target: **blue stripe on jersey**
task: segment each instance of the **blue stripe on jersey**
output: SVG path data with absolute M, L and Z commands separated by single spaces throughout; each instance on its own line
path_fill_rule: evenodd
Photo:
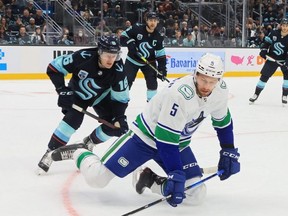
M 146 94 L 147 96 L 147 101 L 150 101 L 152 98 L 153 97 L 156 95 L 157 91 L 158 90 L 150 90 L 148 89 Z
M 192 136 L 188 136 L 186 137 L 180 138 L 179 143 L 181 143 L 185 142 L 190 141 Z
M 129 101 L 129 88 L 126 88 L 125 91 L 118 92 L 113 90 L 111 90 L 111 99 L 117 101 L 124 103 L 128 103 Z
M 139 117 L 140 117 L 141 121 L 145 127 L 146 129 L 149 133 L 151 137 L 154 137 L 154 133 L 148 125 L 145 120 L 143 116 L 143 113 L 141 113 Z
M 62 120 L 54 132 L 54 134 L 62 140 L 66 142 L 67 143 L 72 135 L 76 130 L 69 125 L 65 122 Z
M 166 55 L 165 50 L 164 48 L 160 50 L 156 50 L 155 55 L 156 58 L 163 56 L 165 56 Z
M 135 42 L 135 39 L 131 38 L 127 41 L 127 44 Z
M 65 77 L 68 73 L 68 72 L 63 66 L 62 61 L 63 63 L 63 58 L 67 57 L 69 55 L 62 55 L 64 56 L 60 56 L 54 59 L 50 64 L 60 72 L 64 74 Z
M 164 125 L 158 122 L 157 123 L 158 125 L 164 129 L 168 131 L 171 131 L 173 133 L 180 134 L 181 132 L 182 131 L 175 130 Z
M 264 89 L 264 88 L 266 84 L 266 82 L 264 82 L 260 80 L 259 80 L 256 86 L 259 88 Z
M 288 88 L 288 80 L 284 80 L 283 83 L 283 88 Z
M 103 142 L 104 142 L 111 138 L 112 137 L 104 133 L 101 126 L 100 126 L 98 127 L 97 127 L 95 131 L 96 135 L 97 139 L 98 138 Z
M 265 39 L 265 41 L 271 44 L 272 44 L 272 41 L 270 37 L 266 36 Z

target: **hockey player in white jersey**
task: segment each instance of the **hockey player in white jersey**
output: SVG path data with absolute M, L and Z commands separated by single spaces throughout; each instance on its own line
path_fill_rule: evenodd
M 141 194 L 145 188 L 150 188 L 152 192 L 167 196 L 171 195 L 171 198 L 167 199 L 168 203 L 174 207 L 181 203 L 186 197 L 185 202 L 196 205 L 201 203 L 205 197 L 206 193 L 206 188 L 205 184 L 201 184 L 197 187 L 185 192 L 185 187 L 197 181 L 202 177 L 202 173 L 192 150 L 189 145 L 191 140 L 192 135 L 207 116 L 211 115 L 212 119 L 212 124 L 216 131 L 221 148 L 218 169 L 224 171 L 219 180 L 224 180 L 240 171 L 240 164 L 238 161 L 239 156 L 238 149 L 234 147 L 234 141 L 232 117 L 227 105 L 228 97 L 228 92 L 226 84 L 222 79 L 224 71 L 223 63 L 220 57 L 213 54 L 207 53 L 200 58 L 194 75 L 189 75 L 175 80 L 166 88 L 154 96 L 146 106 L 143 112 L 137 116 L 130 130 L 125 134 L 115 141 L 102 158 L 85 149 L 74 149 L 73 158 L 88 184 L 93 187 L 104 187 L 115 177 L 124 177 L 149 160 L 154 160 L 166 173 L 168 177 L 161 177 L 156 174 L 149 168 L 145 168 L 139 176 L 136 186 L 136 191 Z M 67 152 L 72 150 L 65 147 L 61 147 L 52 154 L 53 159 L 60 160 L 62 153 L 67 159 Z

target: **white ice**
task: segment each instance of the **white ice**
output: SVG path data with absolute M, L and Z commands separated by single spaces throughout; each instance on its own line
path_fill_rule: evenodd
M 72 161 L 54 162 L 46 175 L 38 176 L 34 173 L 38 162 L 45 151 L 51 135 L 62 118 L 61 110 L 57 107 L 57 96 L 50 80 L 8 81 L 1 80 L 0 85 L 0 137 L 1 145 L 0 160 L 1 164 L 0 189 L 0 215 L 19 216 L 25 215 L 34 216 L 102 216 L 121 215 L 161 198 L 148 190 L 142 195 L 138 195 L 134 190 L 131 183 L 131 174 L 123 179 L 115 178 L 105 189 L 93 189 L 88 186 Z M 165 201 L 135 214 L 140 215 L 175 216 L 175 215 L 220 216 L 230 215 L 237 216 L 269 216 L 273 215 L 282 216 L 287 215 L 288 185 L 288 156 L 288 109 L 281 106 L 282 77 L 271 78 L 255 105 L 249 105 L 248 99 L 253 93 L 258 77 L 252 78 L 226 78 L 230 93 L 229 105 L 234 121 L 235 143 L 240 152 L 241 172 L 225 181 L 220 181 L 218 177 L 213 178 L 206 182 L 208 193 L 203 205 L 194 207 L 183 204 L 175 208 L 170 207 Z M 203 123 L 192 140 L 191 146 L 201 167 L 217 166 L 219 150 L 219 145 L 209 118 Z M 129 123 L 142 110 L 146 103 L 145 83 L 143 79 L 137 79 L 131 91 L 131 100 L 127 113 Z M 78 141 L 90 133 L 98 123 L 86 115 L 82 127 L 71 138 L 70 143 Z M 112 141 L 105 144 L 100 145 L 93 151 L 101 156 Z M 155 172 L 163 174 L 157 165 L 153 162 L 148 162 Z M 160 89 L 168 83 L 161 83 Z

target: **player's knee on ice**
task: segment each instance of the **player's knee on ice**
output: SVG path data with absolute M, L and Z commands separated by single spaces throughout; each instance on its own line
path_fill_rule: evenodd
M 186 199 L 184 199 L 184 203 L 188 204 L 189 205 L 201 205 L 203 202 L 206 196 L 207 190 L 206 191 L 206 186 L 204 183 L 199 185 L 194 188 L 190 189 L 185 192 L 186 196 Z M 200 177 L 197 177 L 190 179 L 186 181 L 185 186 L 187 186 L 191 185 L 196 182 L 201 180 L 201 178 Z
M 79 168 L 87 184 L 92 187 L 97 188 L 103 188 L 116 176 L 102 164 L 99 157 L 98 156 L 94 154 L 90 154 L 90 152 L 85 149 L 79 149 L 74 152 L 74 153 L 73 157 L 76 164 Z M 87 154 L 87 156 L 84 155 Z

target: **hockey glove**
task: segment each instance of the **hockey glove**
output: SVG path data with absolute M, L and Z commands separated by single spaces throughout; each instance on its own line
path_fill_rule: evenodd
M 119 129 L 114 129 L 115 131 L 115 136 L 118 136 L 119 137 L 127 132 L 129 128 L 127 122 L 127 117 L 124 115 L 117 117 L 112 120 L 112 124 L 113 124 L 117 127 L 119 127 Z
M 157 79 L 158 77 L 161 81 L 165 81 L 165 79 L 167 75 L 167 70 L 165 69 L 162 70 L 158 72 L 160 73 L 157 73 Z
M 129 44 L 128 49 L 128 53 L 129 51 L 130 56 L 138 61 L 139 61 L 143 62 L 142 58 L 141 60 L 142 54 L 140 52 L 139 53 L 135 43 L 131 44 L 133 43 Z
M 185 185 L 186 177 L 184 172 L 180 170 L 176 170 L 169 173 L 167 179 L 162 186 L 162 192 L 164 196 L 168 196 L 171 195 L 171 197 L 167 199 L 167 201 L 171 206 L 176 207 L 179 203 L 180 205 L 185 197 L 184 189 L 185 191 Z
M 283 73 L 288 73 L 288 64 L 287 59 L 284 64 L 280 67 Z
M 284 64 L 285 65 L 281 66 L 281 71 L 284 73 L 288 73 L 288 67 Z
M 266 59 L 267 51 L 266 49 L 262 49 L 259 54 L 263 59 Z
M 139 62 L 143 63 L 142 57 L 144 56 L 139 52 L 137 51 L 134 56 L 135 56 L 136 60 L 141 61 Z
M 58 99 L 58 106 L 64 108 L 71 108 L 71 107 L 73 103 L 73 91 L 69 88 L 65 86 L 61 87 L 57 89 L 56 90 L 59 96 Z
M 224 180 L 228 178 L 232 175 L 238 173 L 240 170 L 240 164 L 238 161 L 240 155 L 237 148 L 235 149 L 223 148 L 220 152 L 220 159 L 218 165 L 218 170 L 224 170 L 223 174 L 220 176 L 220 180 Z

